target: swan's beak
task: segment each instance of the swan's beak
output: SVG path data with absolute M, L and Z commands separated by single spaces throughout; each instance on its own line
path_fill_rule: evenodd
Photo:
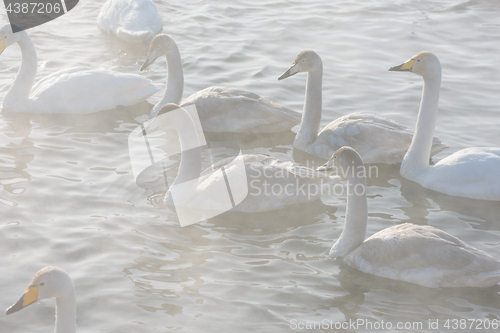
M 278 78 L 278 80 L 282 80 L 286 78 L 294 75 L 298 73 L 299 71 L 299 63 L 294 63 L 291 67 Z
M 38 299 L 38 291 L 39 285 L 32 285 L 34 286 L 29 286 L 25 291 L 22 297 L 13 305 L 6 310 L 6 314 L 11 314 L 18 311 L 31 304 L 37 301 Z
M 142 71 L 148 68 L 156 59 L 157 58 L 156 49 L 152 51 L 148 54 L 148 55 L 145 61 L 141 67 L 140 70 Z
M 316 171 L 326 171 L 327 169 L 327 165 L 325 162 L 325 164 L 317 168 Z
M 332 157 L 330 160 L 329 160 L 323 165 L 317 168 L 316 171 L 325 171 L 334 170 L 335 168 L 334 161 Z
M 389 71 L 411 71 L 413 67 L 413 66 L 417 60 L 415 59 L 411 59 L 400 65 L 396 66 L 390 68 Z
M 1 40 L 0 41 L 0 55 L 2 54 L 6 47 L 5 42 L 5 40 L 3 39 Z

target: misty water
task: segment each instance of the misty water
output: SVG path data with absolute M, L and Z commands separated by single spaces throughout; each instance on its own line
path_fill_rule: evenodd
M 74 281 L 77 297 L 77 332 L 302 332 L 315 323 L 330 324 L 310 331 L 369 332 L 379 331 L 450 332 L 454 323 L 467 321 L 467 329 L 500 320 L 500 287 L 432 289 L 363 274 L 328 256 L 328 251 L 343 229 L 347 196 L 328 196 L 319 201 L 266 213 L 244 214 L 228 213 L 181 229 L 175 214 L 162 204 L 165 191 L 159 186 L 138 186 L 132 173 L 127 136 L 148 118 L 150 110 L 161 97 L 161 91 L 139 105 L 86 115 L 26 114 L 0 112 L 0 308 L 5 309 L 20 298 L 34 273 L 43 266 L 54 265 L 65 269 Z M 414 128 L 421 96 L 422 80 L 416 74 L 387 72 L 422 50 L 431 50 L 441 59 L 443 75 L 436 135 L 451 147 L 432 158 L 435 162 L 465 147 L 500 146 L 500 21 L 500 4 L 496 1 L 381 1 L 156 1 L 164 22 L 163 32 L 175 38 L 182 56 L 185 79 L 184 97 L 214 84 L 246 89 L 301 112 L 303 106 L 306 74 L 298 74 L 281 82 L 277 80 L 303 49 L 313 49 L 324 59 L 322 127 L 342 115 L 360 111 L 387 117 Z M 399 176 L 399 166 L 376 165 L 377 171 L 367 181 L 369 219 L 367 236 L 392 225 L 409 222 L 437 227 L 500 259 L 500 203 L 447 196 L 424 188 Z M 76 66 L 104 67 L 118 72 L 139 74 L 163 85 L 167 74 L 164 59 L 159 59 L 143 73 L 139 69 L 147 54 L 149 43 L 130 45 L 100 31 L 95 22 L 103 1 L 82 0 L 71 12 L 47 24 L 28 30 L 38 53 L 37 80 L 56 71 Z M 317 167 L 323 161 L 292 152 L 293 132 L 267 136 L 216 138 L 239 144 L 244 153 L 260 153 Z M 0 332 L 52 332 L 54 323 L 54 303 L 46 299 L 10 316 L 0 313 Z M 20 48 L 14 44 L 0 55 L 0 100 L 7 92 L 20 66 Z M 180 163 L 175 155 L 166 171 L 171 182 Z M 334 327 L 352 321 L 366 324 L 355 327 Z M 396 330 L 397 323 L 412 325 L 411 329 Z M 1 21 L 8 22 L 2 6 Z

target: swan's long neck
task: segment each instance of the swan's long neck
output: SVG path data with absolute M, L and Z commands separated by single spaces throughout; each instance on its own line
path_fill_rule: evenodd
M 20 33 L 22 34 L 17 43 L 18 43 L 21 49 L 22 57 L 21 67 L 9 91 L 5 97 L 4 103 L 8 104 L 13 101 L 16 105 L 20 102 L 28 99 L 34 82 L 37 70 L 37 56 L 35 48 L 29 36 L 25 33 Z
M 417 177 L 420 172 L 429 166 L 429 162 L 437 116 L 440 89 L 441 79 L 440 71 L 431 77 L 424 78 L 424 83 L 422 97 L 416 125 L 416 129 L 410 146 L 403 160 L 401 167 L 401 175 L 410 179 Z
M 330 256 L 334 257 L 345 256 L 362 244 L 365 239 L 367 223 L 367 215 L 366 182 L 364 172 L 364 167 L 362 163 L 358 164 L 356 163 L 348 169 L 347 185 L 347 201 L 346 214 L 344 228 L 340 236 L 334 244 L 330 251 Z
M 322 104 L 322 80 L 323 68 L 321 63 L 320 66 L 314 70 L 308 72 L 305 99 L 303 113 L 300 127 L 294 142 L 294 147 L 304 150 L 317 139 L 321 120 Z
M 56 316 L 55 333 L 75 333 L 76 327 L 76 298 L 75 293 L 73 288 L 71 291 L 62 296 L 56 298 Z
M 184 84 L 184 80 L 181 56 L 177 46 L 174 42 L 169 47 L 169 53 L 166 54 L 166 58 L 168 70 L 167 82 L 165 91 L 161 101 L 154 108 L 151 113 L 151 117 L 154 117 L 161 107 L 162 106 L 168 103 L 173 103 L 179 105 L 181 104 Z

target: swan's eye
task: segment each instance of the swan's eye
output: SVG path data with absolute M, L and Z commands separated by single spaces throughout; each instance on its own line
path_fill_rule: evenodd
M 422 60 L 418 59 L 417 62 L 420 62 Z
M 305 63 L 306 62 L 305 58 L 303 61 L 302 59 L 302 63 Z
M 158 44 L 157 49 L 160 49 L 160 45 L 159 46 Z
M 44 285 L 43 281 L 41 284 L 40 282 L 40 286 L 44 286 Z

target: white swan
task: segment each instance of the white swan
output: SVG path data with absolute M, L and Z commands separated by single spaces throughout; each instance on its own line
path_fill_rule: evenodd
M 364 166 L 361 158 L 351 147 L 343 147 L 337 151 L 327 163 L 320 170 L 331 169 L 334 165 L 344 172 L 351 168 L 357 172 L 347 172 L 347 204 L 344 228 L 340 236 L 330 250 L 330 256 L 334 258 L 341 256 L 348 265 L 365 273 L 387 278 L 409 282 L 432 288 L 445 287 L 488 287 L 500 282 L 500 261 L 445 232 L 430 226 L 424 226 L 406 223 L 384 229 L 365 239 L 367 220 L 367 202 L 365 189 L 366 185 L 364 173 L 358 170 Z
M 139 43 L 151 39 L 162 30 L 163 23 L 156 6 L 154 2 L 150 0 L 108 0 L 103 5 L 97 17 L 97 24 L 103 30 L 109 33 L 111 32 L 123 41 L 134 43 Z
M 318 133 L 321 121 L 322 103 L 322 83 L 323 67 L 321 58 L 317 53 L 311 50 L 304 50 L 296 58 L 293 64 L 278 80 L 282 80 L 300 72 L 308 72 L 305 99 L 301 125 L 294 141 L 293 146 L 312 155 L 328 160 L 336 150 L 343 146 L 351 146 L 361 155 L 365 163 L 382 163 L 393 164 L 400 163 L 410 144 L 412 137 L 412 132 L 404 126 L 391 120 L 370 114 L 353 113 L 339 118 L 327 125 L 322 131 Z M 432 155 L 436 154 L 447 147 L 439 138 L 434 138 Z
M 306 167 L 302 167 L 288 161 L 281 161 L 274 158 L 258 154 L 246 155 L 239 155 L 235 158 L 227 158 L 218 162 L 201 172 L 201 156 L 200 141 L 193 120 L 186 110 L 174 104 L 167 104 L 162 107 L 154 121 L 166 113 L 177 109 L 182 110 L 175 118 L 161 123 L 160 127 L 176 129 L 178 133 L 182 152 L 178 174 L 164 198 L 164 203 L 169 206 L 174 206 L 172 188 L 179 187 L 175 194 L 175 207 L 183 206 L 198 209 L 202 207 L 218 211 L 223 202 L 220 189 L 221 180 L 225 178 L 225 182 L 232 187 L 234 197 L 241 196 L 240 203 L 230 210 L 234 212 L 262 212 L 280 209 L 289 205 L 309 202 L 320 198 L 322 194 L 331 193 L 332 185 L 338 183 L 339 177 L 333 177 Z M 241 183 L 241 175 L 246 176 L 245 184 Z M 248 188 L 248 193 L 241 193 L 241 188 Z M 221 212 L 228 210 L 221 208 Z
M 390 68 L 389 71 L 410 71 L 423 77 L 424 81 L 423 93 L 414 136 L 410 147 L 402 163 L 400 172 L 403 177 L 416 182 L 427 188 L 450 195 L 469 198 L 496 201 L 500 200 L 500 148 L 469 148 L 461 150 L 445 158 L 434 165 L 428 163 L 430 147 L 430 141 L 434 133 L 437 115 L 441 80 L 441 65 L 439 59 L 432 52 L 424 51 L 416 55 L 401 65 Z
M 76 297 L 74 287 L 70 277 L 65 271 L 57 267 L 50 266 L 43 268 L 36 273 L 32 279 L 29 285 L 24 292 L 23 296 L 13 305 L 7 309 L 6 314 L 11 314 L 20 310 L 33 303 L 43 299 L 51 298 L 55 298 L 56 305 L 56 312 L 55 333 L 74 333 L 76 325 Z
M 160 56 L 165 55 L 167 60 L 168 68 L 167 86 L 163 98 L 151 111 L 151 117 L 154 117 L 160 108 L 167 103 L 173 103 L 185 106 L 192 104 L 196 105 L 204 131 L 209 132 L 256 133 L 273 133 L 287 131 L 300 122 L 300 114 L 251 92 L 239 89 L 213 86 L 197 92 L 189 97 L 181 104 L 184 82 L 182 63 L 178 48 L 174 40 L 169 35 L 157 35 L 151 43 L 149 53 L 141 69 L 145 69 Z
M 22 56 L 21 67 L 12 86 L 6 95 L 2 103 L 3 109 L 10 112 L 33 113 L 51 113 L 84 114 L 105 110 L 114 109 L 118 106 L 129 106 L 143 101 L 158 90 L 150 80 L 138 75 L 115 73 L 100 69 L 98 70 L 81 67 L 72 68 L 56 72 L 42 79 L 33 86 L 37 70 L 37 55 L 31 39 L 25 31 L 12 33 L 11 26 L 7 24 L 0 28 L 0 54 L 9 46 L 17 42 L 21 48 Z

